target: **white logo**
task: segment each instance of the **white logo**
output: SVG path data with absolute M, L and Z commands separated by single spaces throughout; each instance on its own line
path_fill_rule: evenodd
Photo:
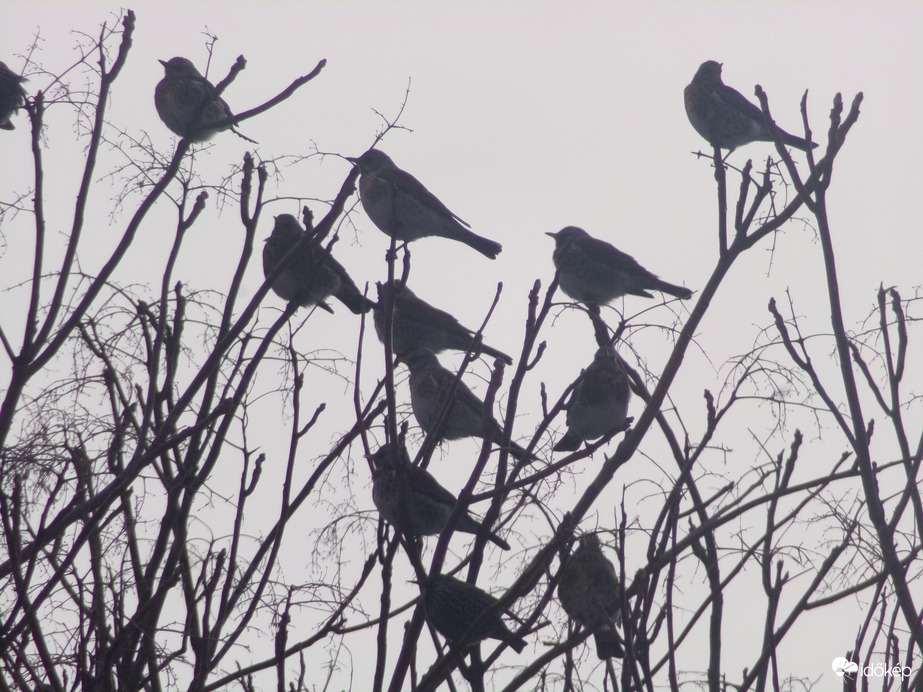
M 832 668 L 837 676 L 842 677 L 847 673 L 856 673 L 859 669 L 857 662 L 849 661 L 843 657 L 837 657 L 832 662 Z

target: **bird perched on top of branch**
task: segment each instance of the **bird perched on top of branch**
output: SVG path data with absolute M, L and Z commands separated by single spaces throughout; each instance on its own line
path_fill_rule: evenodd
M 371 304 L 359 290 L 342 265 L 333 258 L 325 248 L 306 240 L 296 256 L 292 258 L 272 284 L 272 290 L 286 301 L 295 301 L 302 307 L 316 305 L 332 313 L 332 308 L 324 301 L 331 295 L 337 298 L 355 314 L 363 314 L 371 308 Z M 282 214 L 275 217 L 275 224 L 271 235 L 266 239 L 262 257 L 264 276 L 269 276 L 276 266 L 306 234 L 296 218 L 290 214 Z
M 710 60 L 701 64 L 691 82 L 684 90 L 685 107 L 689 121 L 697 132 L 713 146 L 733 151 L 736 147 L 756 141 L 773 141 L 770 123 L 761 109 L 752 103 L 736 90 L 724 84 L 721 75 L 723 64 Z M 783 144 L 806 151 L 818 145 L 778 128 Z
M 466 351 L 473 347 L 474 332 L 460 324 L 454 316 L 431 305 L 418 297 L 406 286 L 378 283 L 378 303 L 374 312 L 374 325 L 379 338 L 383 343 L 385 332 L 385 311 L 389 297 L 393 294 L 392 347 L 394 354 L 400 355 L 412 350 L 429 350 L 435 353 L 448 349 Z M 512 358 L 504 353 L 483 344 L 480 351 L 485 355 L 501 359 L 508 365 L 512 364 Z
M 692 296 L 692 290 L 665 282 L 643 267 L 632 257 L 604 241 L 591 236 L 581 228 L 570 226 L 556 232 L 546 233 L 556 241 L 552 259 L 558 272 L 559 283 L 564 293 L 578 301 L 595 305 L 607 303 L 616 298 L 628 294 L 651 298 L 650 290 L 657 290 L 686 300 Z
M 405 447 L 401 444 L 396 461 L 392 456 L 392 445 L 386 444 L 369 457 L 375 467 L 373 474 L 373 500 L 381 515 L 390 523 L 410 536 L 436 535 L 443 531 L 457 502 L 457 498 L 448 490 L 439 484 L 433 476 L 425 470 L 412 464 Z M 482 524 L 466 511 L 461 514 L 455 530 L 476 535 Z M 510 550 L 509 544 L 493 532 L 487 532 L 488 539 L 504 550 Z
M 159 60 L 165 70 L 165 76 L 155 87 L 155 105 L 160 118 L 169 129 L 181 137 L 188 138 L 193 142 L 203 142 L 212 138 L 216 133 L 231 129 L 242 138 L 250 140 L 239 133 L 234 126 L 225 124 L 219 127 L 205 127 L 206 125 L 231 118 L 233 114 L 227 103 L 217 94 L 214 86 L 197 69 L 191 61 L 183 57 L 175 57 L 167 61 Z
M 25 101 L 26 93 L 21 84 L 27 80 L 9 69 L 5 63 L 0 62 L 0 129 L 7 130 L 16 129 L 11 121 L 12 117 Z
M 493 260 L 502 249 L 500 244 L 476 234 L 468 229 L 469 225 L 451 211 L 419 181 L 409 173 L 397 167 L 388 155 L 378 149 L 370 149 L 357 158 L 347 158 L 360 170 L 359 191 L 362 205 L 372 222 L 385 234 L 400 241 L 409 242 L 425 237 L 437 236 L 460 241 Z
M 497 603 L 497 599 L 476 586 L 447 575 L 436 575 L 420 583 L 423 592 L 425 615 L 427 621 L 450 642 L 455 642 L 465 634 L 479 616 Z M 521 653 L 526 645 L 526 641 L 512 633 L 502 620 L 499 612 L 495 612 L 486 617 L 471 635 L 471 642 L 477 642 L 489 638 L 501 640 L 510 645 L 517 653 Z

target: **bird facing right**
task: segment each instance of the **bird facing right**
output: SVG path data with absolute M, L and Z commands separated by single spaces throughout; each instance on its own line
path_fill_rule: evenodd
M 456 379 L 456 374 L 442 366 L 431 351 L 413 350 L 400 357 L 400 361 L 406 364 L 410 372 L 409 384 L 412 410 L 421 428 L 427 433 L 438 423 L 438 417 Z M 457 382 L 439 439 L 452 440 L 468 437 L 486 438 L 498 444 L 502 443 L 503 430 L 498 422 L 491 418 L 485 422 L 483 413 L 484 403 L 462 382 Z M 519 445 L 511 440 L 510 453 L 520 460 L 529 459 L 529 454 Z
M 215 93 L 215 88 L 197 69 L 191 61 L 183 57 L 175 57 L 167 61 L 159 60 L 165 70 L 165 76 L 155 87 L 155 105 L 160 118 L 169 129 L 181 137 L 188 138 L 193 142 L 203 142 L 212 138 L 216 133 L 233 127 L 229 125 L 202 129 L 202 126 L 233 117 L 233 113 L 226 102 Z
M 466 351 L 473 347 L 474 332 L 460 324 L 454 316 L 429 304 L 415 295 L 408 286 L 396 284 L 393 289 L 389 283 L 378 283 L 378 303 L 374 311 L 374 326 L 380 341 L 384 342 L 386 310 L 389 298 L 393 295 L 392 348 L 395 355 L 400 355 L 415 349 L 438 353 L 448 349 Z M 512 364 L 512 358 L 504 353 L 483 344 L 480 351 L 485 355 L 503 360 L 508 365 Z
M 454 643 L 464 635 L 482 613 L 496 604 L 498 600 L 476 586 L 447 575 L 437 575 L 429 578 L 420 584 L 423 591 L 424 607 L 426 620 L 449 641 Z M 499 612 L 495 612 L 486 617 L 471 635 L 471 642 L 477 642 L 489 638 L 501 640 L 510 645 L 517 653 L 521 653 L 526 645 L 526 641 L 511 632 L 502 620 Z
M 272 284 L 272 290 L 286 301 L 295 301 L 302 307 L 316 305 L 330 312 L 334 312 L 324 300 L 333 295 L 355 314 L 363 314 L 371 308 L 370 303 L 359 290 L 344 268 L 326 250 L 307 241 L 302 246 L 302 251 L 289 262 Z M 276 266 L 297 243 L 306 235 L 296 217 L 290 214 L 281 214 L 275 217 L 275 224 L 270 237 L 266 239 L 262 257 L 264 276 L 269 276 Z
M 710 60 L 701 64 L 691 82 L 684 90 L 684 100 L 687 117 L 696 131 L 713 146 L 733 151 L 736 147 L 756 141 L 773 141 L 770 124 L 762 110 L 734 89 L 724 84 L 721 75 L 723 64 Z M 818 145 L 778 128 L 783 144 L 806 151 Z
M 583 442 L 601 437 L 625 425 L 631 392 L 628 379 L 613 347 L 605 347 L 597 350 L 592 363 L 582 372 L 574 389 L 567 413 L 568 431 L 554 447 L 553 451 L 575 451 Z
M 558 597 L 563 608 L 571 618 L 594 633 L 597 654 L 600 659 L 621 658 L 624 653 L 615 628 L 621 607 L 620 586 L 613 564 L 603 555 L 597 534 L 587 533 L 580 537 L 578 546 L 561 568 L 558 586 Z
M 360 170 L 359 193 L 363 208 L 376 227 L 387 235 L 400 241 L 409 242 L 425 237 L 436 236 L 459 241 L 471 247 L 489 258 L 494 259 L 503 248 L 500 244 L 474 233 L 467 228 L 468 224 L 450 210 L 414 176 L 396 166 L 389 156 L 377 149 L 370 149 L 357 158 L 346 157 Z
M 10 120 L 18 109 L 22 107 L 25 101 L 26 93 L 21 84 L 25 79 L 8 68 L 5 63 L 0 62 L 0 129 L 11 130 L 16 129 Z
M 650 290 L 656 290 L 683 299 L 689 299 L 693 293 L 689 289 L 665 282 L 643 267 L 632 257 L 604 241 L 591 236 L 581 228 L 570 226 L 555 233 L 546 233 L 555 240 L 553 258 L 561 288 L 565 294 L 583 303 L 599 305 L 628 294 L 651 298 Z
M 457 498 L 448 490 L 439 484 L 433 476 L 425 470 L 412 464 L 405 447 L 401 444 L 396 461 L 392 455 L 392 445 L 386 444 L 369 457 L 375 467 L 373 473 L 373 500 L 382 517 L 406 534 L 413 536 L 437 535 L 443 531 L 457 502 Z M 482 524 L 466 511 L 461 514 L 455 530 L 462 533 L 477 534 Z M 493 532 L 488 532 L 488 539 L 504 550 L 510 550 L 509 544 Z

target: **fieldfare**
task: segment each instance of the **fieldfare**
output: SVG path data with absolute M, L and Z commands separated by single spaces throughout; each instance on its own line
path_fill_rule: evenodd
M 371 221 L 385 234 L 400 241 L 407 242 L 430 236 L 438 236 L 462 242 L 493 260 L 502 249 L 501 244 L 475 234 L 468 229 L 469 225 L 448 209 L 445 205 L 411 174 L 397 167 L 391 159 L 380 150 L 370 149 L 359 157 L 347 159 L 358 167 L 361 174 L 358 187 L 362 204 Z
M 391 444 L 387 444 L 368 457 L 376 467 L 373 473 L 373 501 L 382 517 L 401 531 L 412 536 L 425 536 L 441 534 L 457 502 L 457 498 L 448 490 L 439 484 L 433 476 L 425 470 L 411 463 L 406 448 L 401 444 L 398 461 L 393 460 Z M 456 525 L 455 530 L 464 533 L 477 534 L 482 524 L 465 511 Z M 509 544 L 493 532 L 488 532 L 488 539 L 504 550 L 510 550 Z
M 406 364 L 410 372 L 409 383 L 412 409 L 421 428 L 426 432 L 436 425 L 438 417 L 448 394 L 456 379 L 456 374 L 443 367 L 431 351 L 413 350 L 401 356 L 400 361 Z M 468 437 L 489 437 L 493 442 L 501 444 L 504 431 L 494 419 L 484 422 L 483 403 L 463 382 L 458 382 L 454 391 L 454 395 L 443 425 L 440 439 L 453 440 Z M 510 453 L 520 460 L 528 459 L 530 455 L 520 446 L 511 440 Z
M 426 579 L 420 584 L 423 594 L 425 615 L 428 622 L 450 642 L 455 642 L 464 635 L 479 616 L 497 603 L 497 599 L 474 585 L 459 580 L 449 575 L 438 575 Z M 526 647 L 526 641 L 509 630 L 502 620 L 499 612 L 493 612 L 471 633 L 470 642 L 477 642 L 489 638 L 504 641 L 519 654 Z
M 545 233 L 555 239 L 553 261 L 558 273 L 560 286 L 564 293 L 578 301 L 590 304 L 605 304 L 618 297 L 628 294 L 652 298 L 648 290 L 656 290 L 684 299 L 691 298 L 692 290 L 663 281 L 640 265 L 634 258 L 604 241 L 592 237 L 582 229 L 570 226 L 555 233 Z
M 603 555 L 598 537 L 593 533 L 580 536 L 579 545 L 561 568 L 558 589 L 558 597 L 564 609 L 571 618 L 594 633 L 598 658 L 603 659 L 623 657 L 624 653 L 615 628 L 618 621 L 621 602 L 619 582 L 613 564 Z
M 438 354 L 447 349 L 466 351 L 472 348 L 474 332 L 460 324 L 454 316 L 429 304 L 416 296 L 408 287 L 395 284 L 396 291 L 391 289 L 391 284 L 378 283 L 378 303 L 374 311 L 374 323 L 379 339 L 384 343 L 385 313 L 388 297 L 393 294 L 392 350 L 395 355 L 401 355 L 412 350 L 428 350 Z M 480 350 L 485 355 L 503 360 L 509 366 L 513 362 L 511 357 L 482 343 Z
M 697 132 L 713 146 L 733 151 L 736 147 L 756 141 L 773 141 L 771 126 L 762 110 L 734 89 L 724 84 L 721 77 L 722 63 L 710 60 L 701 64 L 691 82 L 684 90 L 685 107 L 689 121 Z M 806 151 L 818 145 L 778 128 L 782 143 Z
M 553 451 L 575 451 L 583 442 L 601 437 L 625 425 L 631 391 L 628 379 L 622 368 L 615 351 L 611 346 L 597 349 L 593 362 L 581 373 L 573 392 L 567 415 L 568 431 L 554 447 Z
M 232 118 L 233 114 L 226 102 L 219 96 L 215 94 L 215 87 L 199 72 L 191 61 L 182 57 L 175 57 L 167 61 L 159 61 L 165 69 L 165 76 L 155 87 L 155 105 L 161 119 L 170 130 L 181 137 L 188 138 L 193 142 L 203 142 L 209 140 L 217 133 L 235 127 L 228 125 L 217 127 L 204 127 L 202 126 Z
M 0 62 L 0 129 L 7 130 L 16 129 L 10 120 L 18 109 L 22 107 L 25 101 L 26 93 L 21 83 L 28 80 L 9 69 L 5 63 Z
M 335 297 L 355 314 L 367 313 L 371 306 L 369 301 L 364 297 L 346 271 L 325 249 L 309 241 L 303 243 L 297 256 L 291 260 L 272 284 L 272 290 L 286 301 L 295 301 L 302 307 L 316 305 L 332 313 L 333 311 L 325 301 L 331 295 Z M 306 234 L 298 221 L 292 214 L 282 214 L 275 217 L 275 223 L 271 236 L 266 239 L 263 251 L 263 266 L 264 276 L 268 276 L 285 256 Z

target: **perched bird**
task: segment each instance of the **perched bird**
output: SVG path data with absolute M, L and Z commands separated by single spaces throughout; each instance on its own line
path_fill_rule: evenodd
M 425 470 L 412 464 L 405 447 L 401 445 L 399 452 L 399 460 L 394 462 L 391 444 L 387 444 L 368 457 L 376 467 L 373 473 L 373 500 L 381 515 L 390 523 L 402 531 L 413 536 L 438 535 L 444 529 L 458 499 L 448 490 L 439 484 L 433 476 Z M 461 515 L 455 530 L 464 533 L 477 534 L 482 524 L 466 512 Z M 487 538 L 504 550 L 510 550 L 509 543 L 490 531 Z
M 449 575 L 437 575 L 427 579 L 420 584 L 423 592 L 424 605 L 426 620 L 451 643 L 461 638 L 482 613 L 496 604 L 497 599 L 474 585 L 459 580 Z M 489 638 L 504 641 L 518 653 L 522 652 L 526 645 L 526 641 L 512 633 L 503 622 L 498 612 L 494 612 L 483 621 L 471 634 L 470 641 L 477 642 Z
M 295 301 L 302 307 L 316 305 L 332 313 L 333 311 L 325 301 L 332 294 L 355 314 L 367 313 L 371 306 L 369 301 L 364 297 L 346 271 L 324 248 L 307 242 L 298 256 L 294 257 L 272 284 L 272 290 L 286 301 Z M 266 239 L 263 251 L 263 266 L 264 276 L 269 276 L 281 259 L 304 237 L 305 233 L 297 219 L 292 214 L 282 214 L 275 217 L 275 224 L 271 235 Z
M 26 93 L 21 84 L 27 80 L 9 69 L 5 63 L 0 62 L 0 129 L 7 130 L 16 129 L 10 120 L 18 109 L 24 105 Z
M 444 402 L 456 378 L 456 374 L 443 367 L 431 351 L 413 350 L 400 357 L 400 361 L 406 364 L 410 372 L 409 383 L 412 409 L 417 420 L 425 433 L 435 426 Z M 451 405 L 442 428 L 441 439 L 451 440 L 469 437 L 489 437 L 495 443 L 501 443 L 503 435 L 502 427 L 493 418 L 485 422 L 483 414 L 483 402 L 462 382 L 458 382 Z M 522 447 L 510 441 L 510 453 L 519 459 L 529 459 L 528 455 Z
M 594 534 L 588 533 L 580 536 L 579 545 L 561 568 L 558 590 L 558 597 L 564 609 L 571 618 L 594 633 L 598 658 L 603 659 L 623 657 L 624 653 L 615 628 L 618 621 L 621 601 L 619 583 L 613 564 L 603 555 L 598 537 Z
M 615 350 L 609 346 L 597 350 L 592 363 L 583 371 L 573 392 L 567 415 L 568 431 L 554 447 L 554 451 L 574 451 L 585 441 L 597 439 L 625 424 L 631 392 L 628 379 L 619 362 Z
M 593 304 L 604 304 L 618 297 L 628 294 L 646 297 L 653 297 L 647 290 L 656 290 L 684 299 L 690 298 L 693 293 L 689 289 L 671 284 L 660 279 L 640 265 L 634 258 L 602 240 L 594 238 L 580 228 L 569 226 L 555 233 L 546 233 L 556 240 L 553 261 L 558 273 L 559 282 L 564 293 L 578 301 Z
M 371 221 L 385 234 L 400 241 L 408 242 L 430 236 L 438 236 L 462 242 L 493 260 L 502 249 L 501 244 L 475 234 L 468 229 L 469 225 L 452 212 L 416 178 L 396 166 L 390 158 L 380 150 L 370 149 L 357 158 L 347 158 L 360 170 L 359 191 L 362 204 Z
M 768 120 L 760 108 L 749 101 L 739 92 L 723 83 L 721 76 L 722 63 L 710 60 L 701 64 L 691 82 L 684 90 L 685 107 L 689 121 L 697 132 L 713 146 L 733 151 L 736 147 L 756 141 L 773 141 Z M 780 136 L 784 144 L 806 151 L 818 145 L 779 129 Z
M 215 87 L 201 74 L 190 60 L 182 57 L 175 57 L 167 61 L 158 61 L 164 66 L 165 76 L 155 87 L 155 105 L 161 119 L 170 130 L 181 137 L 188 137 L 193 142 L 203 142 L 209 140 L 218 132 L 234 128 L 230 125 L 201 129 L 203 125 L 214 123 L 234 116 L 225 101 L 215 93 Z
M 474 340 L 474 332 L 460 324 L 454 316 L 429 304 L 416 296 L 408 287 L 395 285 L 396 291 L 387 283 L 378 283 L 378 303 L 374 311 L 374 323 L 379 339 L 384 342 L 386 307 L 389 296 L 393 294 L 392 349 L 397 356 L 412 350 L 429 350 L 437 354 L 447 349 L 467 351 L 471 348 Z M 482 343 L 481 352 L 485 355 L 501 359 L 509 366 L 513 362 L 511 357 Z

